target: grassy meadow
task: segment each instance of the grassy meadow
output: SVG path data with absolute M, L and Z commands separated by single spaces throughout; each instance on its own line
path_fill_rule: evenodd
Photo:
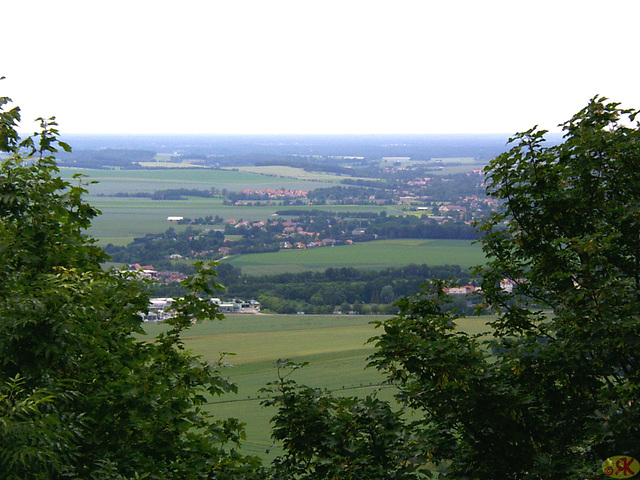
M 380 269 L 411 264 L 448 265 L 460 265 L 467 268 L 484 263 L 485 259 L 480 245 L 467 240 L 435 240 L 413 239 L 398 239 L 356 243 L 348 245 L 301 250 L 282 250 L 275 252 L 245 255 L 226 258 L 223 262 L 242 268 L 243 273 L 251 275 L 266 275 L 284 273 L 297 273 L 310 270 L 320 271 L 329 268 L 350 267 Z
M 280 188 L 310 189 L 330 186 L 332 182 L 323 182 L 294 178 L 285 178 L 235 170 L 188 168 L 169 169 L 165 168 L 137 170 L 100 170 L 64 168 L 60 170 L 63 177 L 69 178 L 75 173 L 80 173 L 86 176 L 85 180 L 99 182 L 88 186 L 90 195 L 112 195 L 119 192 L 135 193 L 146 192 L 152 192 L 156 190 L 180 188 L 203 189 L 214 187 L 220 190 L 224 189 L 236 191 L 247 189 Z
M 302 180 L 307 180 L 327 182 L 339 182 L 346 177 L 343 175 L 331 174 L 323 172 L 306 171 L 305 169 L 288 166 L 277 166 L 251 166 L 235 167 L 232 169 L 242 172 L 255 173 L 264 175 L 281 177 L 286 178 L 292 178 Z M 358 177 L 349 177 L 352 178 L 370 180 L 370 178 Z
M 238 385 L 238 394 L 229 394 L 213 399 L 207 407 L 219 418 L 236 417 L 247 424 L 247 439 L 243 448 L 243 452 L 262 456 L 268 460 L 276 456 L 277 448 L 268 455 L 264 453 L 272 446 L 270 419 L 276 411 L 259 406 L 266 396 L 258 390 L 278 378 L 274 363 L 279 359 L 290 359 L 297 362 L 309 362 L 308 366 L 294 373 L 292 378 L 302 384 L 326 389 L 345 396 L 364 395 L 380 389 L 378 385 L 383 379 L 379 372 L 366 368 L 367 358 L 374 350 L 373 345 L 365 342 L 380 332 L 370 322 L 387 318 L 382 316 L 332 315 L 228 315 L 224 320 L 195 324 L 184 336 L 186 347 L 210 362 L 218 360 L 222 351 L 235 353 L 224 358 L 234 366 L 225 369 L 224 374 Z M 486 331 L 487 318 L 473 317 L 461 320 L 459 326 L 470 334 Z M 161 324 L 147 324 L 146 328 L 150 336 L 167 327 Z M 384 398 L 392 398 L 393 390 L 387 386 L 380 391 Z

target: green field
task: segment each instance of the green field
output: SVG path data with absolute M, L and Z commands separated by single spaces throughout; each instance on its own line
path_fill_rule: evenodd
M 366 242 L 332 247 L 322 247 L 304 250 L 282 250 L 275 252 L 245 255 L 228 258 L 222 261 L 241 268 L 243 273 L 251 275 L 264 275 L 284 273 L 297 273 L 310 270 L 319 271 L 329 268 L 350 267 L 381 269 L 412 264 L 445 265 L 460 265 L 467 268 L 484 263 L 485 259 L 480 245 L 467 240 L 444 240 L 401 239 Z
M 288 358 L 298 362 L 309 361 L 310 365 L 295 373 L 293 378 L 300 383 L 333 391 L 338 395 L 349 396 L 367 394 L 376 389 L 383 378 L 377 371 L 365 368 L 368 356 L 373 352 L 373 346 L 366 343 L 369 338 L 379 333 L 370 322 L 387 318 L 382 316 L 248 315 L 229 315 L 222 322 L 218 321 L 196 324 L 184 335 L 186 346 L 193 352 L 210 361 L 217 361 L 221 352 L 232 352 L 236 354 L 225 358 L 234 365 L 223 372 L 238 385 L 239 392 L 212 399 L 208 407 L 219 418 L 236 417 L 247 424 L 247 440 L 244 445 L 243 452 L 263 456 L 268 460 L 272 458 L 277 450 L 268 455 L 264 453 L 271 445 L 269 420 L 276 411 L 259 406 L 265 395 L 258 390 L 277 378 L 277 372 L 273 366 L 278 359 Z M 459 321 L 461 328 L 470 333 L 478 333 L 486 330 L 487 318 L 472 318 Z M 154 335 L 166 326 L 160 324 L 146 324 L 147 331 Z M 386 398 L 391 398 L 393 391 L 387 387 L 381 393 Z
M 271 165 L 273 166 L 246 166 L 233 168 L 236 170 L 243 172 L 255 173 L 263 175 L 291 178 L 301 180 L 308 180 L 339 183 L 339 182 L 347 177 L 343 175 L 339 175 L 313 171 L 306 171 L 305 169 L 288 166 Z M 357 179 L 370 180 L 370 178 L 360 177 L 349 177 L 347 178 Z
M 191 197 L 187 200 L 181 201 L 176 200 L 154 201 L 147 198 L 119 197 L 89 197 L 88 202 L 100 210 L 102 214 L 94 220 L 89 233 L 103 245 L 110 243 L 118 245 L 123 245 L 132 241 L 134 237 L 141 237 L 148 233 L 156 233 L 163 232 L 172 227 L 178 230 L 186 228 L 175 223 L 166 221 L 168 216 L 182 216 L 188 218 L 194 218 L 218 215 L 226 219 L 231 218 L 260 219 L 268 217 L 274 213 L 275 207 L 240 207 L 224 206 L 221 199 L 213 198 Z M 216 228 L 223 229 L 222 225 L 200 228 Z
M 248 188 L 256 189 L 269 188 L 277 188 L 312 189 L 331 185 L 331 183 L 270 176 L 253 173 L 230 170 L 194 168 L 129 170 L 99 170 L 62 168 L 61 173 L 64 178 L 69 178 L 75 173 L 81 173 L 87 176 L 86 180 L 99 182 L 88 187 L 91 195 L 103 194 L 110 195 L 120 192 L 136 193 L 143 192 L 152 192 L 156 190 L 180 188 L 203 189 L 214 187 L 220 190 L 224 189 L 238 191 Z

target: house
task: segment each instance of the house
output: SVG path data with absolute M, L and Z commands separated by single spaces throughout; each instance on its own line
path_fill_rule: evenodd
M 259 313 L 260 309 L 260 303 L 254 300 L 246 301 L 235 299 L 225 302 L 221 302 L 220 299 L 215 298 L 210 300 L 217 305 L 220 312 L 223 313 L 239 313 L 254 314 Z
M 147 313 L 142 315 L 144 322 L 159 322 L 164 321 L 172 317 L 176 313 L 170 308 L 173 302 L 173 298 L 151 298 Z
M 235 313 L 240 311 L 240 305 L 234 302 L 226 302 L 218 304 L 218 308 L 220 312 L 225 313 Z
M 475 292 L 475 291 L 480 290 L 474 286 L 470 285 L 465 285 L 467 286 L 452 287 L 443 289 L 444 292 L 450 295 L 464 295 Z
M 149 265 L 143 266 L 137 263 L 128 265 L 129 271 L 134 271 L 140 276 L 144 278 L 157 278 L 157 272 L 153 266 Z
M 440 213 L 441 212 L 463 212 L 467 210 L 463 207 L 458 205 L 444 205 L 439 208 Z
M 184 217 L 182 216 L 168 216 L 167 219 L 167 221 L 174 222 L 176 222 L 184 220 Z
M 517 279 L 513 280 L 513 279 L 504 278 L 500 283 L 500 289 L 507 293 L 512 293 L 516 285 L 525 283 L 527 279 L 521 278 Z

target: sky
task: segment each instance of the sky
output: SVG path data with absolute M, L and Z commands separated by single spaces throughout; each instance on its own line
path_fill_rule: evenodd
M 201 134 L 370 134 L 513 133 L 537 126 L 553 131 L 599 94 L 630 108 L 640 108 L 640 65 L 638 61 L 640 0 L 507 0 L 385 0 L 170 0 L 56 0 L 13 0 L 2 5 L 0 21 L 3 43 L 0 55 L 0 96 L 9 96 L 22 110 L 24 131 L 34 128 L 33 118 L 56 116 L 62 133 Z

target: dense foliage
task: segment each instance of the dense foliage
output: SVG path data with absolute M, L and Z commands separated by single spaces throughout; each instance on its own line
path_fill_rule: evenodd
M 212 270 L 202 269 L 183 283 L 188 293 L 176 306 L 177 312 L 167 330 L 154 339 L 145 339 L 140 312 L 146 312 L 150 301 L 138 281 L 116 272 L 104 272 L 100 265 L 106 255 L 83 233 L 98 212 L 81 200 L 85 191 L 80 177 L 76 186 L 60 178 L 52 154 L 68 145 L 58 141 L 55 119 L 41 120 L 41 131 L 22 141 L 15 130 L 20 119 L 19 108 L 5 109 L 10 100 L 0 97 L 0 150 L 9 157 L 0 165 L 0 402 L 0 474 L 6 479 L 81 478 L 85 479 L 172 478 L 255 478 L 261 470 L 255 459 L 239 455 L 236 448 L 244 429 L 235 419 L 214 419 L 201 408 L 207 397 L 236 389 L 220 374 L 220 365 L 207 363 L 186 352 L 180 334 L 196 320 L 221 318 L 214 306 L 198 297 L 213 293 Z
M 119 192 L 113 195 L 116 197 L 124 197 L 147 198 L 158 201 L 162 201 L 169 200 L 173 201 L 178 200 L 186 200 L 187 196 L 191 197 L 214 198 L 222 196 L 215 188 L 204 190 L 181 188 L 177 189 L 165 189 L 157 190 L 152 193 L 148 192 L 139 192 L 133 193 L 123 192 Z M 216 223 L 222 223 L 222 220 L 219 216 L 220 221 Z M 212 224 L 213 222 L 213 218 L 211 218 Z
M 442 297 L 438 287 L 401 303 L 401 313 L 383 326 L 385 332 L 377 339 L 373 365 L 387 372 L 390 381 L 400 386 L 399 398 L 425 416 L 415 427 L 424 440 L 425 453 L 446 472 L 446 478 L 513 479 L 597 478 L 602 460 L 615 455 L 638 455 L 639 431 L 637 393 L 640 386 L 640 366 L 637 353 L 640 342 L 640 134 L 635 111 L 624 110 L 597 97 L 564 125 L 564 142 L 556 146 L 544 146 L 544 131 L 533 129 L 512 138 L 513 148 L 492 161 L 488 168 L 488 193 L 505 201 L 505 209 L 492 215 L 482 227 L 484 249 L 490 260 L 482 272 L 485 302 L 498 312 L 491 340 L 469 337 L 455 329 L 454 317 L 441 310 Z
M 479 278 L 472 277 L 470 272 L 456 265 L 433 266 L 412 264 L 402 267 L 388 268 L 381 270 L 364 270 L 351 267 L 329 268 L 320 272 L 309 271 L 298 273 L 257 276 L 242 274 L 239 268 L 223 262 L 216 267 L 217 279 L 226 288 L 219 296 L 230 299 L 258 300 L 263 311 L 287 314 L 302 312 L 313 314 L 331 314 L 338 310 L 343 313 L 372 314 L 393 314 L 397 312 L 396 302 L 399 298 L 417 293 L 426 279 L 453 279 L 461 285 L 479 284 Z M 157 281 L 148 286 L 156 297 L 179 297 L 185 293 L 180 283 Z M 460 311 L 471 314 L 480 300 L 479 296 L 457 295 L 452 305 Z
M 415 264 L 396 268 L 389 268 L 379 271 L 371 271 L 352 268 L 330 268 L 322 272 L 304 272 L 296 274 L 288 274 L 261 276 L 252 276 L 242 275 L 226 285 L 226 296 L 242 298 L 254 298 L 260 301 L 262 308 L 281 313 L 295 313 L 301 311 L 308 313 L 333 313 L 336 309 L 346 313 L 350 311 L 357 313 L 396 313 L 397 307 L 393 304 L 401 297 L 415 294 L 426 279 L 439 279 L 454 278 L 461 284 L 469 284 L 472 280 L 470 273 L 458 266 L 432 266 Z M 470 305 L 471 299 L 461 295 L 457 300 L 457 306 L 471 313 L 474 309 Z
M 622 455 L 637 457 L 640 440 L 637 397 L 640 386 L 640 366 L 637 353 L 640 342 L 640 134 L 636 113 L 597 97 L 564 125 L 564 143 L 553 146 L 544 143 L 545 132 L 536 129 L 514 136 L 512 149 L 496 158 L 488 167 L 488 193 L 504 201 L 504 209 L 493 214 L 481 227 L 488 264 L 481 269 L 485 304 L 497 313 L 488 333 L 471 336 L 455 328 L 458 317 L 446 306 L 452 298 L 444 293 L 445 282 L 428 283 L 419 294 L 398 301 L 399 314 L 379 325 L 383 332 L 373 339 L 376 348 L 369 365 L 381 370 L 398 389 L 397 398 L 411 422 L 392 425 L 390 430 L 401 429 L 401 444 L 410 446 L 414 455 L 408 459 L 400 448 L 389 447 L 397 456 L 378 478 L 404 478 L 392 469 L 417 461 L 432 468 L 403 472 L 415 476 L 437 471 L 440 479 L 600 479 L 605 459 Z M 338 439 L 314 436 L 317 431 L 337 432 L 350 443 L 358 424 L 344 433 L 332 423 L 339 417 L 352 424 L 351 401 L 359 411 L 371 414 L 378 409 L 365 399 L 329 398 L 312 388 L 298 386 L 280 375 L 279 396 L 273 403 L 279 406 L 274 436 L 282 440 L 287 453 L 278 460 L 300 478 L 352 478 L 354 470 L 366 476 L 377 466 L 372 460 L 356 454 L 368 444 L 366 434 L 343 450 Z M 300 432 L 309 432 L 309 443 L 299 436 Z
M 359 397 L 335 397 L 319 389 L 301 385 L 287 377 L 305 364 L 296 364 L 286 360 L 277 362 L 278 379 L 262 390 L 272 396 L 262 405 L 279 408 L 273 419 L 273 438 L 281 442 L 286 452 L 275 459 L 272 471 L 274 480 L 288 480 L 293 478 L 308 480 L 362 480 L 408 480 L 422 478 L 419 472 L 422 460 L 416 453 L 419 449 L 402 413 L 393 410 L 388 403 L 373 396 Z

